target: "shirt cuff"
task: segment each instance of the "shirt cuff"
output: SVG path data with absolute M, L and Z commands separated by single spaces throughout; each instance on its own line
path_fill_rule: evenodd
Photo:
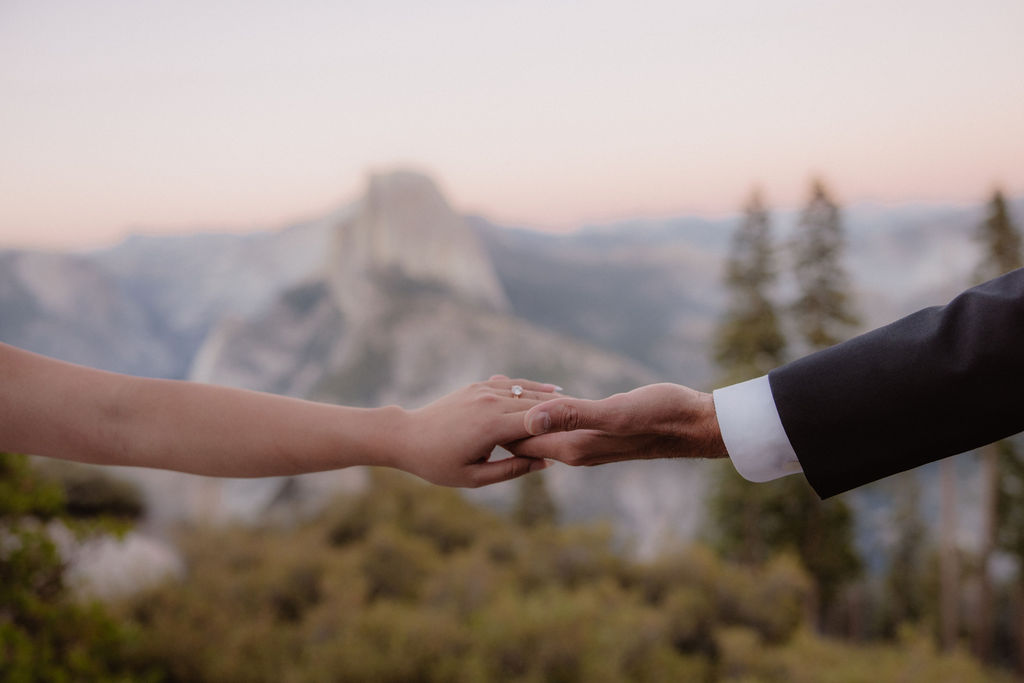
M 713 398 L 722 437 L 732 463 L 741 476 L 752 482 L 765 482 L 790 474 L 802 472 L 802 468 L 785 432 L 775 405 L 767 375 L 752 380 L 718 389 L 713 392 Z

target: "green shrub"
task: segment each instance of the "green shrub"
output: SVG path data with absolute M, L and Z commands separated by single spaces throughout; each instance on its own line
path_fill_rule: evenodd
M 375 530 L 367 540 L 362 555 L 361 567 L 367 587 L 367 597 L 369 601 L 384 599 L 413 600 L 419 596 L 420 590 L 437 559 L 433 549 L 424 541 L 401 533 L 391 528 L 385 527 Z
M 389 473 L 376 474 L 368 491 L 342 499 L 318 520 L 293 528 L 195 530 L 182 540 L 189 576 L 126 600 L 123 613 L 139 635 L 134 655 L 175 681 L 358 681 L 530 682 L 709 681 L 724 680 L 789 681 L 980 680 L 985 671 L 966 655 L 938 655 L 915 637 L 892 645 L 860 647 L 819 638 L 801 627 L 809 593 L 808 577 L 792 557 L 778 557 L 757 570 L 726 562 L 701 545 L 678 550 L 650 562 L 635 562 L 615 553 L 607 527 L 522 526 L 474 506 L 450 492 Z M 935 678 L 914 677 L 919 669 Z
M 41 477 L 33 470 L 25 456 L 0 453 L 0 672 L 4 681 L 17 682 L 94 680 L 105 681 L 154 680 L 157 674 L 134 657 L 132 631 L 119 623 L 98 603 L 77 603 L 69 593 L 64 584 L 65 565 L 42 521 L 66 518 L 62 492 L 56 484 Z

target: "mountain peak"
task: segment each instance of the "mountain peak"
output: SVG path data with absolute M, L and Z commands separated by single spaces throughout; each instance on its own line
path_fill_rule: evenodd
M 337 225 L 329 268 L 333 289 L 341 301 L 358 305 L 353 299 L 364 287 L 369 275 L 396 272 L 410 280 L 439 284 L 466 298 L 483 303 L 500 310 L 508 307 L 506 297 L 489 257 L 477 235 L 462 217 L 455 213 L 434 181 L 428 176 L 410 171 L 401 170 L 387 173 L 375 173 L 369 177 L 366 190 L 352 214 Z

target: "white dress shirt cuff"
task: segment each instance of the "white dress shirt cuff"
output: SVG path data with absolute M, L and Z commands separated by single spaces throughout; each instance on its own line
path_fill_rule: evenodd
M 741 476 L 752 482 L 765 482 L 790 474 L 802 472 L 802 468 L 785 432 L 775 405 L 767 375 L 752 380 L 718 389 L 713 392 L 713 398 L 722 437 L 732 463 Z

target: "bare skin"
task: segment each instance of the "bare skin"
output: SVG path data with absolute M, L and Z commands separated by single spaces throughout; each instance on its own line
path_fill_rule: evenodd
M 555 395 L 553 385 L 500 376 L 464 387 L 414 411 L 394 406 L 368 409 L 345 407 L 192 382 L 140 378 L 73 365 L 0 343 L 0 449 L 89 463 L 157 468 L 221 477 L 255 477 L 300 474 L 359 465 L 386 466 L 404 470 L 438 485 L 475 487 L 510 479 L 544 467 L 544 461 L 525 456 L 490 461 L 493 448 L 528 436 L 523 420 L 528 409 Z M 525 388 L 522 397 L 513 397 L 510 386 L 517 384 Z
M 568 398 L 556 398 L 532 407 L 525 415 L 525 426 L 533 437 L 510 445 L 509 449 L 518 456 L 550 459 L 577 466 L 591 466 L 626 460 L 665 458 L 718 458 L 728 456 L 719 428 L 712 395 L 675 384 L 662 383 L 649 385 L 597 401 Z

